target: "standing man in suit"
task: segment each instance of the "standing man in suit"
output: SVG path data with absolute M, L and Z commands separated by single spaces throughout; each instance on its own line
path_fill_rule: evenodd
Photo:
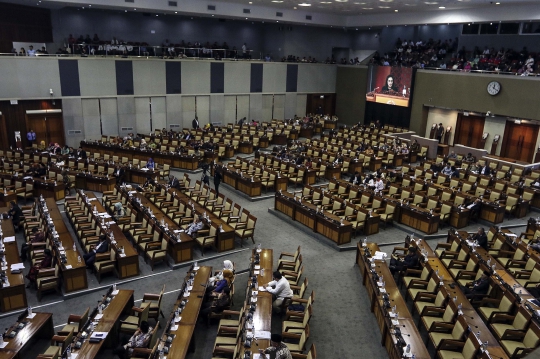
M 439 143 L 441 143 L 443 135 L 444 135 L 444 128 L 442 124 L 443 123 L 439 123 L 439 124 L 436 130 L 436 137 Z
M 88 253 L 84 254 L 83 257 L 85 261 L 87 269 L 92 269 L 95 262 L 96 257 L 95 259 L 97 253 L 104 253 L 108 251 L 108 244 L 106 235 L 100 235 L 99 238 L 99 243 L 95 246 L 91 246 Z
M 194 120 L 193 118 L 192 125 L 193 129 L 198 129 L 200 128 L 199 125 L 198 117 L 196 115 Z
M 218 196 L 219 194 L 219 186 L 222 179 L 222 175 L 220 169 L 219 170 L 216 166 L 215 171 L 214 177 L 214 181 L 215 189 Z
M 117 184 L 121 183 L 122 180 L 124 175 L 125 171 L 120 165 L 117 165 L 113 173 L 114 177 L 116 178 L 116 182 Z

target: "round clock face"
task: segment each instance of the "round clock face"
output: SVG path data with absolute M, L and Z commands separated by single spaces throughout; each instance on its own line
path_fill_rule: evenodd
M 496 81 L 493 81 L 489 83 L 487 87 L 487 92 L 491 95 L 496 95 L 500 92 L 501 88 L 501 84 L 500 83 Z

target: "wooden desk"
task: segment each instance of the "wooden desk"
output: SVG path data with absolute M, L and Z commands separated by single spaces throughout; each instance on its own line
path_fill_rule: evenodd
M 358 242 L 356 261 L 362 275 L 363 284 L 368 291 L 371 302 L 371 310 L 374 314 L 377 320 L 378 326 L 382 336 L 381 344 L 386 348 L 390 358 L 395 359 L 402 358 L 402 354 L 405 349 L 399 347 L 397 338 L 394 332 L 394 326 L 390 317 L 391 307 L 396 306 L 396 312 L 400 314 L 397 319 L 406 344 L 410 344 L 412 353 L 418 358 L 426 359 L 431 358 L 422 338 L 404 299 L 401 294 L 388 266 L 384 260 L 375 260 L 372 262 L 364 255 L 367 248 L 373 256 L 379 249 L 375 243 L 370 243 L 364 248 Z M 379 289 L 378 285 L 374 279 L 372 272 L 373 271 L 385 281 L 385 289 L 388 296 L 390 308 L 387 308 Z
M 313 127 L 303 127 L 303 125 L 299 132 L 299 136 L 305 138 L 311 139 L 313 137 L 314 131 Z
M 325 175 L 326 180 L 339 179 L 341 178 L 341 166 L 334 166 L 330 164 L 328 164 L 326 168 Z
M 368 167 L 370 171 L 376 171 L 382 167 L 382 158 L 380 157 L 376 157 L 374 158 L 372 157 L 369 162 L 369 166 Z
M 238 147 L 240 153 L 246 154 L 250 154 L 253 153 L 253 143 L 251 142 L 241 142 Z
M 432 216 L 429 211 L 420 207 L 401 206 L 400 211 L 400 215 L 399 222 L 421 231 L 428 234 L 432 234 L 437 232 L 440 219 L 440 215 L 434 212 Z
M 340 223 L 340 217 L 334 215 L 325 211 L 321 214 L 316 213 L 317 206 L 305 201 L 298 203 L 294 198 L 293 194 L 286 192 L 281 193 L 277 192 L 275 196 L 275 209 L 285 214 L 295 220 L 307 226 L 315 232 L 319 233 L 335 242 L 339 245 L 351 242 L 352 224 L 348 221 L 344 221 L 342 226 Z
M 0 357 L 3 359 L 9 359 L 13 358 L 18 359 L 24 359 L 29 358 L 25 352 L 35 341 L 36 338 L 49 339 L 54 335 L 54 330 L 52 317 L 52 313 L 44 313 L 34 312 L 35 316 L 31 319 L 23 315 L 21 318 L 15 325 L 8 329 L 8 333 L 15 329 L 18 323 L 26 323 L 24 327 L 18 331 L 16 335 L 12 338 L 5 337 L 4 340 L 9 343 L 5 348 L 0 349 Z
M 150 177 L 153 179 L 159 175 L 159 171 L 153 170 L 144 170 L 139 168 L 131 167 L 125 167 L 125 173 L 124 177 L 126 182 L 136 183 L 141 185 L 144 184 L 147 178 Z
M 287 135 L 283 134 L 274 134 L 274 136 L 272 138 L 272 144 L 279 145 L 286 145 L 288 140 Z
M 204 207 L 194 201 L 192 201 L 195 207 L 195 213 L 199 216 L 206 212 L 212 223 L 216 224 L 217 227 L 221 226 L 223 230 L 218 232 L 216 243 L 216 247 L 218 252 L 222 252 L 235 249 L 235 229 L 232 227 L 225 221 L 220 218 Z M 170 188 L 165 192 L 176 198 L 187 206 L 191 199 L 185 194 L 175 190 L 175 189 Z M 161 190 L 165 189 L 162 184 L 158 184 L 157 187 Z
M 223 182 L 228 185 L 246 194 L 251 197 L 255 197 L 261 195 L 262 184 L 260 179 L 256 177 L 253 178 L 253 181 L 251 181 L 251 177 L 242 176 L 241 177 L 239 173 L 231 171 L 227 166 L 222 166 Z
M 13 201 L 17 202 L 17 197 L 15 192 L 13 191 L 8 191 L 5 193 L 4 194 L 4 190 L 0 185 L 0 207 L 8 207 L 9 202 Z
M 54 198 L 57 202 L 65 197 L 65 184 L 63 183 L 57 182 L 53 180 L 46 180 L 48 181 L 38 179 L 34 179 L 34 196 L 37 197 L 42 196 L 46 198 Z
M 104 298 L 112 298 L 107 306 L 103 311 L 103 316 L 99 321 L 95 328 L 95 331 L 100 332 L 108 332 L 107 338 L 97 343 L 90 343 L 88 339 L 84 340 L 79 350 L 73 349 L 72 353 L 77 353 L 79 358 L 89 359 L 99 357 L 97 356 L 102 347 L 113 347 L 118 342 L 118 332 L 120 328 L 119 320 L 121 316 L 130 312 L 134 304 L 134 290 L 118 290 L 118 294 L 114 295 L 112 293 L 112 287 Z M 73 341 L 75 342 L 81 339 L 80 335 Z
M 480 338 L 482 342 L 488 341 L 488 350 L 493 356 L 505 359 L 508 358 L 504 350 L 499 344 L 496 338 L 494 337 L 485 323 L 461 290 L 458 284 L 454 280 L 450 273 L 435 253 L 425 241 L 421 240 L 412 240 L 410 244 L 419 248 L 419 253 L 426 252 L 428 260 L 426 264 L 433 271 L 439 270 L 439 277 L 444 275 L 443 284 L 440 289 L 443 293 L 451 298 L 456 298 L 456 301 L 450 300 L 448 305 L 452 305 L 456 313 L 457 311 L 457 305 L 462 303 L 462 308 L 463 316 L 462 316 L 475 333 L 479 331 L 481 332 Z M 454 288 L 450 287 L 450 284 L 454 285 Z
M 451 211 L 450 219 L 449 221 L 451 226 L 456 228 L 459 229 L 463 228 L 467 226 L 469 222 L 470 212 L 470 210 L 466 208 L 459 210 L 458 210 L 453 207 Z
M 98 215 L 92 214 L 93 218 L 97 221 L 97 225 L 101 228 L 103 233 L 111 232 L 114 236 L 115 244 L 109 243 L 115 249 L 116 255 L 116 266 L 118 277 L 122 279 L 139 275 L 139 261 L 138 254 L 136 250 L 117 224 L 111 224 L 108 230 L 102 227 L 101 220 Z M 98 213 L 107 213 L 107 210 L 103 206 L 100 201 L 96 199 L 97 200 L 91 200 L 87 206 L 90 206 L 90 212 L 95 205 Z M 97 198 L 93 192 L 86 192 L 85 194 L 88 199 Z M 123 247 L 125 252 L 123 256 L 119 252 L 119 248 Z M 112 220 L 110 217 L 108 221 Z
M 95 176 L 79 173 L 75 174 L 75 187 L 79 189 L 101 192 L 109 191 L 113 190 L 116 183 L 116 179 L 113 175 L 109 178 L 102 176 Z
M 180 233 L 181 242 L 178 242 L 169 235 L 162 232 L 160 226 L 155 226 L 154 230 L 162 234 L 159 239 L 160 241 L 164 235 L 168 242 L 167 253 L 172 259 L 174 263 L 179 263 L 192 260 L 193 258 L 193 252 L 194 240 L 184 232 Z M 140 199 L 142 205 L 151 209 L 157 222 L 161 222 L 163 220 L 168 226 L 171 232 L 181 229 L 174 221 L 161 211 L 154 203 L 141 193 L 138 192 L 133 194 L 131 202 L 134 210 L 138 212 L 140 216 L 138 220 L 142 220 L 143 213 L 134 199 L 136 198 Z M 121 188 L 123 195 L 129 200 L 127 188 Z
M 5 256 L 8 268 L 5 272 L 10 284 L 9 287 L 2 286 L 0 289 L 0 312 L 6 312 L 27 307 L 27 302 L 24 278 L 22 273 L 15 274 L 11 273 L 10 265 L 21 262 L 18 247 L 16 242 L 9 242 L 4 244 L 5 248 Z M 11 219 L 4 219 L 1 226 L 4 238 L 15 236 L 13 224 Z M 0 213 L 6 212 L 7 208 L 0 208 Z
M 489 222 L 496 224 L 503 222 L 504 218 L 505 210 L 505 206 L 501 205 L 491 202 L 484 202 L 483 200 L 480 213 L 480 218 Z
M 63 251 L 66 257 L 66 263 L 59 262 L 60 269 L 62 273 L 62 283 L 65 292 L 68 293 L 78 290 L 86 289 L 88 286 L 86 268 L 82 254 L 77 250 L 73 250 L 74 240 L 67 228 L 54 199 L 48 198 L 43 200 L 47 207 L 49 215 L 59 236 L 58 240 L 62 243 Z M 61 250 L 55 246 L 52 241 L 53 236 L 48 226 L 45 231 L 49 242 L 57 258 L 61 257 Z M 44 221 L 45 217 L 38 200 L 37 207 L 41 217 Z M 80 256 L 81 262 L 77 261 Z
M 190 278 L 190 273 L 195 273 L 193 280 L 193 285 L 188 298 L 184 296 L 185 292 L 184 290 L 181 291 L 171 313 L 162 337 L 162 342 L 159 347 L 161 351 L 167 338 L 170 334 L 175 335 L 167 355 L 168 358 L 180 359 L 185 358 L 189 350 L 193 351 L 194 341 L 193 336 L 197 321 L 204 297 L 205 291 L 205 287 L 212 273 L 212 267 L 202 266 L 195 271 L 193 265 L 184 280 L 183 290 L 187 287 L 187 282 Z M 171 331 L 171 323 L 175 317 L 175 311 L 180 307 L 182 301 L 187 301 L 180 315 L 180 321 L 176 323 L 178 329 Z

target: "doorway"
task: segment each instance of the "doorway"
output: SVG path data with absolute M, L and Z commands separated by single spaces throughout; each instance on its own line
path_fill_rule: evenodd
M 481 116 L 466 116 L 461 113 L 459 113 L 457 118 L 456 129 L 454 137 L 454 145 L 459 144 L 469 147 L 476 148 L 482 148 L 481 144 L 483 131 L 485 122 L 485 118 Z
M 331 116 L 335 114 L 335 94 L 308 94 L 307 97 L 306 109 L 306 113 L 316 114 L 323 115 L 331 115 Z
M 61 145 L 65 145 L 65 140 L 62 115 L 61 113 L 38 113 L 36 114 L 26 114 L 26 123 L 27 129 L 33 129 L 36 134 L 36 141 L 39 145 L 40 141 L 44 141 L 47 147 L 50 143 L 58 143 Z
M 518 123 L 511 121 L 507 121 L 506 123 L 501 152 L 501 156 L 511 158 L 520 161 L 531 163 L 536 149 L 535 149 L 538 133 L 538 125 Z
M 8 142 L 7 133 L 8 133 L 7 126 L 5 119 L 5 118 L 1 112 L 0 113 L 0 149 L 7 150 L 8 146 Z

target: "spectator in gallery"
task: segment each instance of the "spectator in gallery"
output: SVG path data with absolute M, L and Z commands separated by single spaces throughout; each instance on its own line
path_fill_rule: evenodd
M 27 56 L 26 51 L 22 46 L 19 52 L 19 56 Z

